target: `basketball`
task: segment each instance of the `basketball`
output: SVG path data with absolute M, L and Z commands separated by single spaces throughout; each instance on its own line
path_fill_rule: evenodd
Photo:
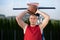
M 37 7 L 38 3 L 29 3 L 27 4 L 28 6 L 27 10 L 29 11 L 29 14 L 35 14 L 36 10 L 37 12 Z

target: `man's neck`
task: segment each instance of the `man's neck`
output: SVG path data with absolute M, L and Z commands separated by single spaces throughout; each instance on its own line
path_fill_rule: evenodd
M 31 27 L 35 27 L 37 25 L 30 25 Z

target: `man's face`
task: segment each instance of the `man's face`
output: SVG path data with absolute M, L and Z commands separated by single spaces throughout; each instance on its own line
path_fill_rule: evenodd
M 36 25 L 37 20 L 37 16 L 33 15 L 30 15 L 30 16 L 29 20 L 31 25 Z

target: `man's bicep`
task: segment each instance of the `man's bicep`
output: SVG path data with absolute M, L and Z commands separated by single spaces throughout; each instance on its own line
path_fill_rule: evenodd
M 24 29 L 26 25 L 27 25 L 24 21 L 20 20 L 19 25 Z
M 24 29 L 27 24 L 22 20 L 18 20 L 16 19 L 19 26 Z

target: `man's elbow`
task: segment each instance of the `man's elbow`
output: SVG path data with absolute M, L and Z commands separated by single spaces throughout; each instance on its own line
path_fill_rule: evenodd
M 50 18 L 49 14 L 47 17 Z
M 50 20 L 50 16 L 49 15 L 45 17 L 47 18 L 45 19 Z
M 50 16 L 47 16 L 47 20 L 50 20 Z
M 16 15 L 16 21 L 20 20 L 19 19 L 18 15 L 17 17 Z

